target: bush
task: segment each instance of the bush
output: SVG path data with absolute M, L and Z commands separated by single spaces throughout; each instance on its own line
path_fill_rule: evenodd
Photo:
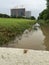
M 46 23 L 49 24 L 49 20 L 47 20 Z

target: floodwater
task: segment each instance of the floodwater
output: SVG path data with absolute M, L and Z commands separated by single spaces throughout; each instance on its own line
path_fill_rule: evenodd
M 9 42 L 7 47 L 20 48 L 27 49 L 40 50 L 49 50 L 49 28 L 47 27 L 38 28 L 40 27 L 36 28 L 38 29 L 33 29 L 29 31 L 30 30 L 25 30 L 23 34 L 21 36 L 17 37 L 16 37 L 14 41 Z

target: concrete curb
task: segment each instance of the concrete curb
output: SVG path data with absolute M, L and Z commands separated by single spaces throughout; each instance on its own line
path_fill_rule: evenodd
M 15 48 L 1 48 L 0 46 L 0 65 L 49 65 L 49 51 L 43 51 L 31 50 L 27 49 L 27 50 Z

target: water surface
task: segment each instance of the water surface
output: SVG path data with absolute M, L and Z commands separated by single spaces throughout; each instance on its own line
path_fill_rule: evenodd
M 23 34 L 20 36 L 15 38 L 15 40 L 8 43 L 8 45 L 6 45 L 7 47 L 20 48 L 27 49 L 40 50 L 49 50 L 49 27 L 43 27 L 41 28 L 37 28 L 36 30 L 34 29 L 29 30 L 25 30 Z

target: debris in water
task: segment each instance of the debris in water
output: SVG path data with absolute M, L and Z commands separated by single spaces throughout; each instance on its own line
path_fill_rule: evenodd
M 24 32 L 24 34 L 28 34 L 30 32 L 26 29 Z
M 35 27 L 40 27 L 40 24 L 36 23 L 37 24 L 33 25 L 33 29 Z

